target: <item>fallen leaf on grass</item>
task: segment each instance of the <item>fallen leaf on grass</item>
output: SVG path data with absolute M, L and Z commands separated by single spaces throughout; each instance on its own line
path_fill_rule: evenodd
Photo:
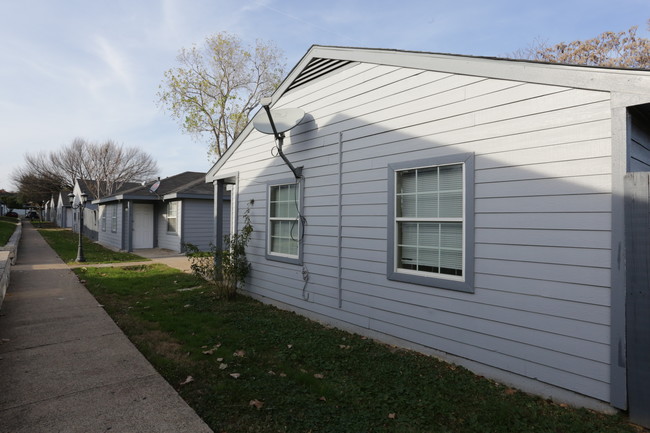
M 287 377 L 287 374 L 283 373 L 278 374 L 281 376 L 279 377 Z
M 231 376 L 231 377 L 235 379 L 238 379 L 241 375 L 238 373 L 233 373 L 229 375 Z
M 512 395 L 518 392 L 516 391 L 518 390 L 511 388 L 507 388 L 504 392 L 505 395 Z
M 273 371 L 271 370 L 267 372 L 269 373 L 267 374 L 274 376 L 277 374 Z
M 233 356 L 238 357 L 244 357 L 245 355 L 245 351 L 243 350 L 239 350 L 235 352 L 234 351 Z
M 327 397 L 322 396 L 318 399 L 321 401 L 327 401 L 326 398 Z
M 314 374 L 314 377 L 318 379 L 323 379 L 324 377 L 324 375 L 322 374 Z
M 347 345 L 340 345 L 338 346 L 342 349 L 351 349 L 351 346 Z
M 219 366 L 219 369 L 222 370 L 226 369 L 228 366 L 227 364 L 223 363 L 222 362 Z
M 396 418 L 396 414 L 394 413 L 389 413 L 388 416 L 389 419 L 394 419 Z
M 221 343 L 217 343 L 210 349 L 203 351 L 203 354 L 210 355 L 212 355 L 221 345 Z M 206 345 L 207 346 L 202 346 L 203 349 L 207 349 L 208 346 Z M 220 361 L 223 359 L 217 359 Z
M 187 377 L 184 381 L 179 384 L 182 386 L 188 384 L 194 381 L 194 378 L 190 375 L 191 376 L 187 376 Z
M 293 346 L 292 344 L 289 344 L 288 343 L 287 348 L 291 349 Z
M 254 399 L 249 402 L 249 406 L 253 406 L 257 409 L 259 410 L 264 406 L 264 402 L 260 401 L 261 400 Z

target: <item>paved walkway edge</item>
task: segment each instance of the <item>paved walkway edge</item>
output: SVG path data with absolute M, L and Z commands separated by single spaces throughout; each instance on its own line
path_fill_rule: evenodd
M 11 281 L 0 314 L 0 433 L 47 432 L 125 432 L 129 433 L 150 432 L 208 432 L 212 431 L 157 372 L 117 326 L 70 269 L 58 257 L 31 224 L 24 224 L 21 245 L 21 253 L 12 269 Z

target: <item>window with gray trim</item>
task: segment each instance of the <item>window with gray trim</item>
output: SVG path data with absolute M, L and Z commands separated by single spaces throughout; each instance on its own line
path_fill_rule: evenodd
M 106 230 L 106 213 L 107 211 L 106 206 L 102 206 L 100 207 L 101 217 L 101 227 L 103 232 L 107 231 Z
M 171 201 L 167 203 L 166 209 L 167 229 L 167 233 L 177 233 L 178 225 L 178 201 Z
M 117 230 L 117 221 L 118 205 L 116 204 L 112 204 L 114 205 L 111 205 L 112 210 L 111 219 L 111 232 L 116 234 Z
M 299 258 L 299 241 L 301 234 L 300 201 L 300 183 L 291 183 L 287 184 L 269 185 L 268 234 L 267 248 L 269 256 L 276 256 L 297 259 Z
M 473 154 L 461 154 L 414 162 L 389 165 L 389 181 L 390 198 L 387 275 L 389 279 L 465 291 L 473 291 Z

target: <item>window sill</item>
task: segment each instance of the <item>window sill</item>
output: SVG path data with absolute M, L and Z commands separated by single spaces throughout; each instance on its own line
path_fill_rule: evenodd
M 302 262 L 298 256 L 290 257 L 292 256 L 285 256 L 281 255 L 273 254 L 267 252 L 266 255 L 266 259 L 268 260 L 281 262 L 285 263 L 298 265 L 302 265 Z
M 405 272 L 392 271 L 387 274 L 388 280 L 397 281 L 444 289 L 470 293 L 474 293 L 474 287 L 470 282 L 452 277 L 448 278 L 444 278 L 444 276 L 426 276 L 421 274 L 403 273 Z

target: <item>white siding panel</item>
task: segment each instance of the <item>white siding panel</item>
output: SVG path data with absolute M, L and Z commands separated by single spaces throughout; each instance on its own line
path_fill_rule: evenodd
M 593 371 L 597 371 L 598 377 L 606 378 L 608 374 L 607 364 L 609 356 L 608 345 L 555 334 L 552 339 L 548 333 L 534 329 L 510 325 L 497 321 L 450 313 L 440 310 L 424 309 L 416 305 L 403 303 L 404 302 L 382 302 L 381 306 L 389 309 L 384 311 L 374 310 L 383 321 L 417 330 L 421 330 L 435 327 L 438 336 L 450 340 L 461 341 L 466 344 L 487 349 L 491 349 L 533 362 L 539 362 L 578 374 L 584 373 L 577 366 L 587 361 Z M 374 298 L 352 294 L 345 301 L 373 307 Z
M 311 312 L 329 321 L 349 324 L 395 337 L 601 399 L 608 400 L 611 239 L 611 108 L 608 93 L 373 65 L 358 64 L 289 92 L 278 101 L 277 107 L 302 107 L 311 117 L 288 134 L 284 151 L 295 166 L 305 166 L 304 215 L 306 219 L 303 262 L 300 266 L 265 259 L 266 181 L 291 178 L 291 173 L 278 156 L 272 156 L 273 138 L 254 132 L 220 170 L 224 173 L 239 172 L 240 214 L 247 200 L 256 200 L 251 212 L 255 232 L 248 251 L 253 269 L 246 288 L 253 296 Z M 475 152 L 475 292 L 467 293 L 386 280 L 388 183 L 388 164 L 467 152 Z M 342 164 L 342 194 L 339 198 L 339 156 Z M 303 269 L 309 273 L 309 282 L 302 280 Z M 344 146 L 339 154 L 339 132 Z M 339 240 L 339 205 L 342 226 Z
M 486 198 L 490 197 L 519 196 L 541 196 L 550 195 L 556 192 L 560 192 L 564 195 L 588 194 L 597 193 L 610 193 L 612 180 L 610 175 L 593 175 L 587 176 L 564 178 L 538 179 L 515 181 L 509 183 L 506 188 L 501 183 L 484 183 L 475 185 L 475 193 L 477 197 Z
M 500 167 L 492 169 L 477 170 L 475 181 L 478 183 L 493 182 L 500 182 L 514 180 L 538 179 L 576 176 L 609 174 L 611 171 L 611 156 L 597 158 L 587 158 L 579 160 L 563 161 L 541 164 L 531 164 L 527 166 L 511 167 Z
M 477 243 L 488 243 L 539 246 L 544 246 L 562 248 L 568 247 L 589 248 L 610 249 L 611 243 L 610 234 L 608 231 L 572 230 L 546 230 L 510 229 L 476 229 L 476 237 L 475 239 Z
M 503 213 L 518 212 L 522 210 L 529 212 L 608 212 L 611 208 L 611 194 L 588 194 L 586 195 L 556 195 L 529 197 L 487 198 L 477 198 L 475 202 L 475 212 L 482 213 L 499 212 Z M 547 191 L 550 193 L 554 191 Z
M 402 339 L 411 342 L 437 348 L 442 351 L 471 359 L 475 358 L 481 362 L 490 365 L 524 376 L 530 376 L 531 372 L 535 372 L 535 379 L 565 388 L 579 389 L 581 393 L 606 401 L 609 396 L 609 387 L 606 379 L 599 380 L 586 376 L 587 372 L 583 370 L 584 375 L 572 373 L 556 368 L 547 366 L 542 363 L 526 361 L 498 351 L 491 348 L 468 347 L 460 340 L 445 340 L 420 330 L 407 328 L 400 325 L 394 325 L 383 322 L 372 322 L 373 329 Z M 573 359 L 574 364 L 581 364 L 578 359 Z
M 476 214 L 475 219 L 475 227 L 480 228 L 513 229 L 548 229 L 571 230 L 581 230 L 588 226 L 591 230 L 606 231 L 611 227 L 611 213 L 606 212 L 598 213 L 595 212 L 585 213 L 576 212 L 572 213 L 566 212 L 556 213 L 540 212 L 530 213 L 526 212 L 516 213 L 497 213 Z
M 541 264 L 559 264 L 571 266 L 594 267 L 608 271 L 611 261 L 611 255 L 609 250 L 603 249 L 558 248 L 554 247 L 510 245 L 498 244 L 487 244 L 477 243 L 475 246 L 475 257 L 478 259 L 492 259 L 504 261 L 523 261 Z M 495 270 L 495 268 L 490 267 L 491 272 Z

